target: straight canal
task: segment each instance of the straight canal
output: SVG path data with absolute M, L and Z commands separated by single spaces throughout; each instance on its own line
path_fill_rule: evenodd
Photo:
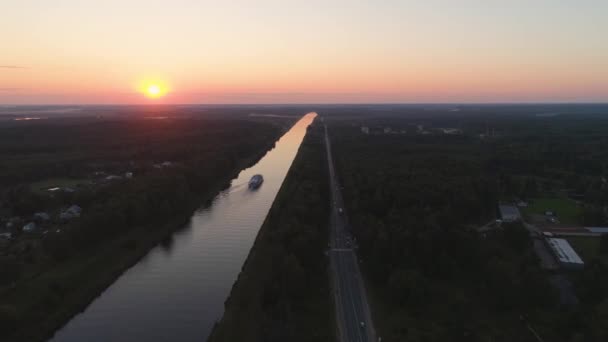
M 54 335 L 51 341 L 58 342 L 107 341 L 204 341 L 208 336 L 215 322 L 221 318 L 224 310 L 223 304 L 252 246 L 258 232 L 296 155 L 308 127 L 316 117 L 317 113 L 308 113 L 280 138 L 275 147 L 252 167 L 242 170 L 236 179 L 232 180 L 230 187 L 217 195 L 210 206 L 196 210 L 186 227 L 174 234 L 170 244 L 156 246 L 143 258 L 120 277 L 82 312 L 76 316 Z M 258 190 L 248 190 L 247 182 L 255 174 L 263 174 L 264 182 Z

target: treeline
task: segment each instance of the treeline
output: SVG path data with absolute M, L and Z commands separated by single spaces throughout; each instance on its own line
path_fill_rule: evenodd
M 327 169 L 323 143 L 323 131 L 319 125 L 314 124 L 309 129 L 290 170 L 259 233 L 255 243 L 226 304 L 226 309 L 223 318 L 216 326 L 209 339 L 210 342 L 234 341 L 334 341 L 333 312 L 327 271 L 328 261 L 324 254 L 328 239 L 329 198 Z
M 16 125 L 12 124 L 0 124 L 0 185 L 13 185 L 19 183 L 58 177 L 80 177 L 96 171 L 117 172 L 124 172 L 126 168 L 140 168 L 151 163 L 166 161 L 202 160 L 220 156 L 231 159 L 243 157 L 249 152 L 251 146 L 261 140 L 267 139 L 269 135 L 275 136 L 279 127 L 275 125 L 248 120 L 196 119 L 171 119 L 159 120 L 129 119 L 99 120 L 57 119 Z M 247 144 L 247 139 L 251 139 L 251 144 Z
M 588 226 L 599 226 L 608 225 L 608 218 L 604 209 L 608 204 L 608 185 L 605 180 L 608 175 L 608 119 L 602 116 L 586 116 L 573 114 L 549 118 L 504 118 L 493 125 L 500 133 L 499 137 L 483 145 L 483 152 L 487 157 L 487 165 L 488 171 L 498 176 L 503 197 L 510 198 L 531 199 L 538 196 L 567 196 L 583 202 L 581 223 Z

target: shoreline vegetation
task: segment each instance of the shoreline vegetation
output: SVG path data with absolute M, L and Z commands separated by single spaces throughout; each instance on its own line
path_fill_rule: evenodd
M 4 341 L 42 341 L 50 338 L 72 318 L 82 312 L 126 271 L 147 255 L 152 248 L 169 242 L 173 234 L 183 228 L 197 208 L 210 206 L 214 197 L 230 186 L 230 182 L 244 169 L 251 167 L 275 147 L 277 141 L 298 120 L 286 120 L 274 123 L 275 129 L 270 142 L 251 147 L 259 150 L 255 154 L 239 158 L 234 164 L 231 171 L 220 173 L 219 178 L 205 190 L 181 204 L 182 208 L 175 216 L 159 226 L 153 224 L 138 226 L 114 238 L 83 253 L 79 253 L 27 279 L 20 280 L 11 288 L 0 291 L 0 338 Z M 57 283 L 58 278 L 78 285 L 67 290 Z M 61 298 L 58 302 L 43 294 L 55 291 Z M 15 326 L 15 331 L 6 332 L 11 326 Z
M 207 342 L 250 341 L 326 341 L 335 340 L 335 328 L 328 271 L 328 261 L 324 253 L 328 240 L 329 200 L 329 189 L 321 126 L 316 120 L 309 128 L 295 159 L 263 224 L 228 298 L 225 302 L 225 311 L 221 320 L 217 322 L 208 338 Z

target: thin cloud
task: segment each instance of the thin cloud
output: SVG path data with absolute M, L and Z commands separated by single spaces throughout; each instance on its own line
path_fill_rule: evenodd
M 14 65 L 0 65 L 0 68 L 7 69 L 26 69 L 28 68 L 24 66 Z
M 21 88 L 0 88 L 0 92 L 16 92 L 21 90 Z

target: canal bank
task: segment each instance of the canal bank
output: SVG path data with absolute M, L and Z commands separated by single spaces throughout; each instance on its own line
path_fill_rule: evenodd
M 324 150 L 322 126 L 315 123 L 309 130 L 260 230 L 238 277 L 225 303 L 226 309 L 222 318 L 215 326 L 207 342 L 256 341 L 288 341 L 293 342 L 336 341 L 332 295 L 328 275 L 328 260 L 326 256 L 329 233 L 328 228 L 330 208 L 329 181 L 326 156 Z
M 212 199 L 221 191 L 229 187 L 231 181 L 245 168 L 251 167 L 275 147 L 276 142 L 283 136 L 296 121 L 295 119 L 277 123 L 278 129 L 274 137 L 270 136 L 267 143 L 256 145 L 258 152 L 235 161 L 232 171 L 215 178 L 206 189 L 183 203 L 179 211 L 174 213 L 168 220 L 153 226 L 136 226 L 117 237 L 55 265 L 18 284 L 8 293 L 3 293 L 22 306 L 12 311 L 4 310 L 12 306 L 0 306 L 0 326 L 11 326 L 11 320 L 6 319 L 6 311 L 19 318 L 21 307 L 34 306 L 38 308 L 28 321 L 26 329 L 18 329 L 11 335 L 0 338 L 3 341 L 42 341 L 47 339 L 73 317 L 87 308 L 87 306 L 126 271 L 140 260 L 155 246 L 168 246 L 174 233 L 186 225 L 195 211 L 202 206 L 208 206 Z M 43 295 L 60 293 L 61 301 L 53 300 Z M 68 291 L 65 290 L 64 281 L 74 284 Z
M 217 195 L 209 207 L 201 208 L 194 213 L 186 225 L 163 244 L 153 248 L 136 264 L 125 272 L 81 313 L 76 316 L 53 337 L 52 341 L 130 341 L 134 340 L 161 341 L 171 340 L 192 341 L 204 339 L 223 311 L 223 301 L 227 296 L 269 208 L 291 164 L 308 126 L 317 114 L 311 113 L 302 118 L 276 143 L 274 148 L 253 166 L 242 170 L 229 187 Z M 249 191 L 245 184 L 254 173 L 264 174 L 266 180 L 258 191 Z

